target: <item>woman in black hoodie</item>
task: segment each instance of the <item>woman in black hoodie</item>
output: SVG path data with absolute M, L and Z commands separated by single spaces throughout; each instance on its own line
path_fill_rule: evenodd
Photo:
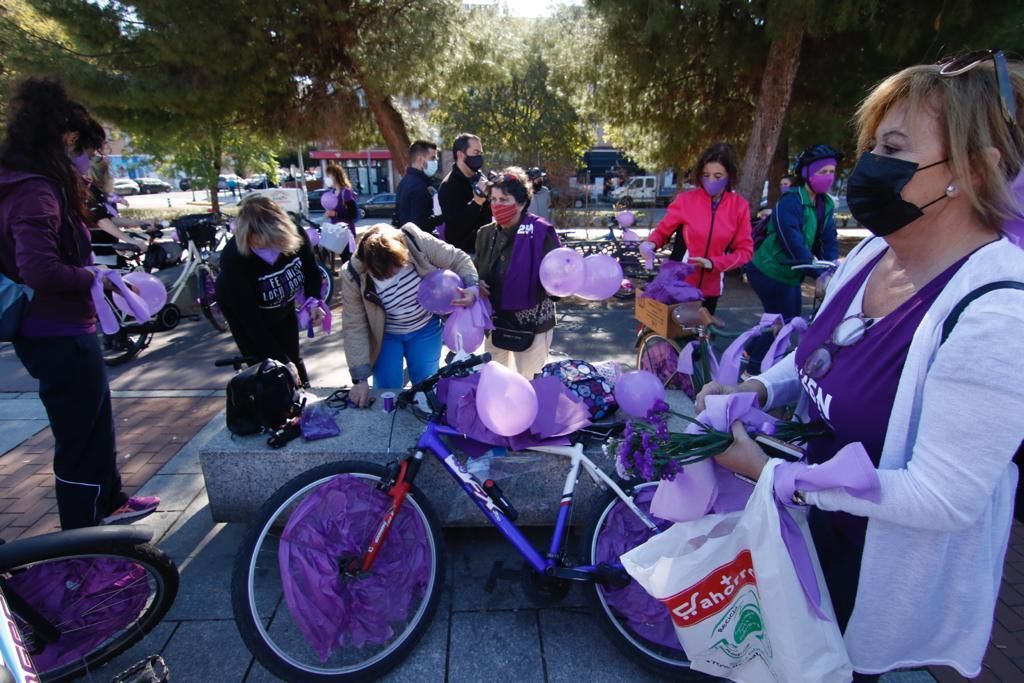
M 234 236 L 223 249 L 220 262 L 221 271 L 216 283 L 216 294 L 241 355 L 263 360 L 269 358 L 294 366 L 303 385 L 308 385 L 308 377 L 299 353 L 299 332 L 296 311 L 296 298 L 301 294 L 307 299 L 319 299 L 321 291 L 321 277 L 311 245 L 307 237 L 273 201 L 263 196 L 252 196 L 243 203 L 238 216 Z M 313 305 L 310 309 L 311 324 L 319 324 L 323 316 L 322 309 Z

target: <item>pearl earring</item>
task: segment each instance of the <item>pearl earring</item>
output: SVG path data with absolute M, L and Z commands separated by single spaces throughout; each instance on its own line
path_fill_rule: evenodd
M 957 188 L 955 184 L 950 184 L 946 189 L 946 193 L 949 197 L 953 195 L 957 192 Z

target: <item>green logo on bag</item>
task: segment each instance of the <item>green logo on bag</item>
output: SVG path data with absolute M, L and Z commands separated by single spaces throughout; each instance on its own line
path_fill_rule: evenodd
M 700 655 L 700 659 L 714 663 L 726 671 L 731 670 L 759 657 L 765 663 L 766 669 L 774 675 L 771 665 L 772 650 L 765 631 L 756 588 L 747 587 L 738 595 L 713 628 L 710 638 L 717 638 L 712 646 Z

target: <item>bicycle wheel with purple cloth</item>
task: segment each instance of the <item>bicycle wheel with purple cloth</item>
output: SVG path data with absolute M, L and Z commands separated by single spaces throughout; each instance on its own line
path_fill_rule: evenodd
M 331 681 L 362 680 L 377 677 L 399 663 L 410 651 L 426 627 L 439 599 L 443 570 L 443 556 L 438 523 L 426 500 L 415 488 L 408 493 L 370 570 L 360 569 L 364 553 L 391 507 L 392 499 L 381 486 L 385 469 L 371 463 L 330 463 L 300 475 L 284 486 L 261 509 L 238 553 L 233 575 L 232 596 L 235 619 L 246 646 L 265 668 L 287 681 Z
M 62 553 L 58 547 L 49 558 L 42 558 L 0 571 L 0 584 L 41 680 L 50 682 L 69 680 L 99 667 L 148 633 L 164 616 L 175 598 L 179 581 L 177 569 L 169 558 L 155 547 L 145 544 L 100 544 L 91 549 Z
M 681 373 L 677 369 L 680 347 L 675 341 L 654 333 L 649 333 L 641 339 L 638 348 L 636 365 L 638 369 L 650 371 L 661 380 L 666 389 L 681 390 L 692 400 L 695 396 L 694 379 L 692 375 Z
M 605 631 L 616 646 L 631 659 L 651 670 L 678 680 L 707 681 L 718 680 L 690 670 L 686 655 L 678 640 L 667 608 L 651 596 L 635 581 L 631 579 L 624 587 L 595 583 L 587 587 L 587 595 Z M 617 564 L 621 555 L 648 540 L 654 534 L 621 499 L 610 493 L 601 503 L 591 528 L 585 538 L 584 555 L 586 564 L 598 565 L 602 563 Z M 635 505 L 647 515 L 657 486 L 657 481 L 638 484 L 630 493 Z M 661 531 L 673 524 L 652 516 Z

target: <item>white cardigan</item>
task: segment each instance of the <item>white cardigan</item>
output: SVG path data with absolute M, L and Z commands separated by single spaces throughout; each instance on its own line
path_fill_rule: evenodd
M 941 291 L 912 338 L 890 416 L 879 467 L 882 496 L 879 504 L 863 501 L 837 489 L 806 495 L 808 502 L 824 510 L 839 510 L 868 518 L 857 601 L 844 638 L 855 670 L 865 673 L 879 673 L 898 668 L 937 664 L 951 666 L 967 677 L 977 676 L 988 643 L 1010 530 L 1018 469 L 1010 461 L 1024 435 L 1024 290 L 1002 289 L 983 295 L 966 308 L 945 344 L 939 345 L 943 322 L 952 308 L 972 290 L 999 279 L 1024 282 L 1024 252 L 1003 238 L 976 251 Z M 791 354 L 757 378 L 768 388 L 768 406 L 781 405 L 800 398 L 802 410 L 806 404 Z M 827 306 L 840 287 L 888 245 L 876 237 L 858 245 L 835 275 L 822 306 Z

